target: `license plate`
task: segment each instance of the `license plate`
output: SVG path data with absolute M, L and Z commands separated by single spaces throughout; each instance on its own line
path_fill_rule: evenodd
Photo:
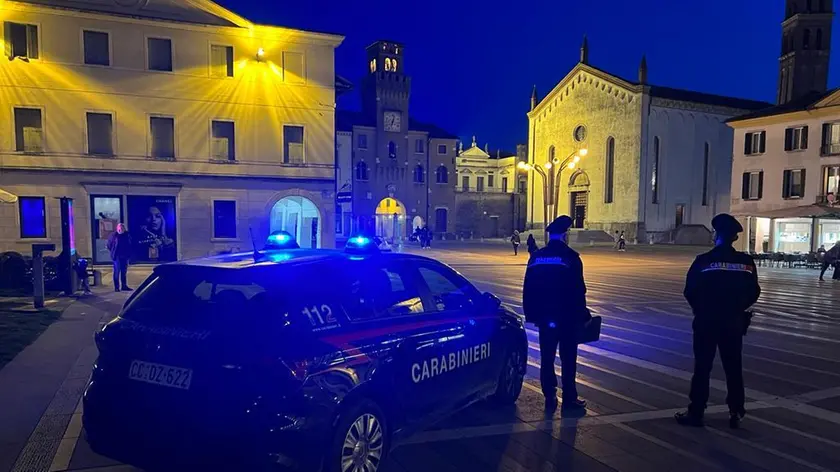
M 168 387 L 183 389 L 189 389 L 192 376 L 192 370 L 183 368 L 135 360 L 131 362 L 128 376 L 130 379 Z

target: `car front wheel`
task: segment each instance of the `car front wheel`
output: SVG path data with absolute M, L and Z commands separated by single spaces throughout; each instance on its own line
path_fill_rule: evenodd
M 498 383 L 497 389 L 492 398 L 495 403 L 502 405 L 507 405 L 514 404 L 517 400 L 521 392 L 526 371 L 527 355 L 526 351 L 517 348 L 513 348 L 508 352 Z
M 335 435 L 328 459 L 326 470 L 330 472 L 376 472 L 381 469 L 381 465 L 388 453 L 390 445 L 389 430 L 383 413 L 375 404 L 369 401 L 362 401 L 340 414 L 335 429 Z

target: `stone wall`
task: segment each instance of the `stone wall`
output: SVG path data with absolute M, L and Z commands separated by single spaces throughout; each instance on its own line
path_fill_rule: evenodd
M 499 194 L 493 193 L 459 192 L 455 196 L 456 208 L 454 233 L 459 237 L 468 238 L 490 238 L 509 237 L 514 230 L 522 231 L 526 228 L 521 227 L 521 210 L 524 206 L 522 202 L 525 196 L 518 194 Z

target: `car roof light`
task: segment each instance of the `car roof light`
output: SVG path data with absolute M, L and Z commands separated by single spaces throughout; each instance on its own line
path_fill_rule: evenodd
M 269 235 L 266 241 L 265 249 L 294 249 L 299 248 L 299 246 L 292 235 L 285 231 L 275 231 Z
M 379 252 L 379 249 L 373 238 L 361 235 L 359 235 L 348 238 L 345 248 L 345 252 L 350 253 L 365 253 L 367 254 Z

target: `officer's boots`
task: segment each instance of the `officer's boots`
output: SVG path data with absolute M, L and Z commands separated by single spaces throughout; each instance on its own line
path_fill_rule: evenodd
M 678 424 L 686 426 L 703 427 L 704 425 L 704 421 L 703 414 L 694 413 L 690 410 L 686 410 L 675 414 L 675 419 Z

